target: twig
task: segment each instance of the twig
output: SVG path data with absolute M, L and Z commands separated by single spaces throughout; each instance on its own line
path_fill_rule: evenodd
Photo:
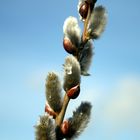
M 56 126 L 61 126 L 62 123 L 65 115 L 68 104 L 70 100 L 70 99 L 67 95 L 67 94 L 66 92 L 64 98 L 62 108 L 60 112 L 56 118 L 55 120 Z

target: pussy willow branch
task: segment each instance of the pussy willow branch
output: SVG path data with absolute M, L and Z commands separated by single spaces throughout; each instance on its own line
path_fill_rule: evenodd
M 63 100 L 62 108 L 60 112 L 56 117 L 55 120 L 56 126 L 59 126 L 60 127 L 64 119 L 65 114 L 67 109 L 67 107 L 69 103 L 70 99 L 67 95 L 67 94 L 66 92 Z M 86 19 L 85 19 L 83 32 L 82 37 L 82 42 L 80 46 L 79 51 L 80 53 L 82 51 L 85 45 L 89 39 L 88 36 L 87 28 L 89 19 L 91 14 L 91 12 L 94 6 L 93 5 L 92 9 L 89 3 L 88 10 L 88 14 Z M 79 56 L 77 56 L 77 59 L 79 59 Z M 81 53 L 77 54 L 80 55 L 80 54 Z

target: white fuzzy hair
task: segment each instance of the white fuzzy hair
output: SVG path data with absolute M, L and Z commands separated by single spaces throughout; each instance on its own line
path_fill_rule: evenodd
M 65 59 L 64 70 L 64 84 L 63 86 L 65 91 L 66 91 L 80 83 L 81 76 L 79 75 L 81 75 L 81 71 L 79 62 L 77 60 L 74 56 L 69 56 Z
M 67 18 L 64 23 L 63 28 L 64 36 L 67 37 L 75 44 L 79 43 L 81 39 L 81 30 L 78 24 L 78 22 L 77 18 L 71 16 Z
M 96 39 L 100 37 L 104 30 L 107 22 L 107 14 L 106 9 L 102 6 L 101 5 L 96 7 L 95 8 L 93 12 L 92 12 L 88 27 L 89 28 L 87 29 L 91 31 L 91 35 L 93 39 Z

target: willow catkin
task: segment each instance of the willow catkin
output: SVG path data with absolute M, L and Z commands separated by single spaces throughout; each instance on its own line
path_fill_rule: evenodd
M 93 49 L 92 42 L 90 41 L 88 41 L 84 47 L 84 48 L 81 53 L 81 55 L 79 61 L 80 61 L 81 73 L 82 75 L 87 76 L 89 75 L 88 72 L 89 69 L 92 61 L 93 53 L 94 55 L 93 51 L 94 47 Z
M 92 12 L 91 17 L 90 17 L 87 29 L 90 33 L 92 39 L 98 39 L 101 35 L 105 28 L 107 21 L 107 14 L 106 9 L 102 6 L 101 5 L 96 7 L 95 8 Z
M 77 138 L 84 130 L 87 126 L 88 123 L 90 119 L 91 111 L 92 106 L 91 106 L 90 102 L 82 102 L 78 108 L 77 107 L 76 111 L 73 112 L 73 115 L 70 119 L 69 117 L 68 123 L 69 121 L 69 126 L 68 133 L 66 137 L 69 139 Z
M 62 105 L 61 96 L 62 92 L 61 85 L 59 78 L 54 72 L 50 72 L 47 77 L 46 82 L 46 98 L 48 102 L 48 103 L 52 109 L 56 112 L 59 112 L 61 109 Z
M 65 91 L 67 91 L 71 88 L 79 84 L 80 84 L 81 77 L 80 74 L 81 74 L 80 65 L 76 58 L 73 56 L 69 56 L 65 59 L 64 70 L 64 84 L 63 86 Z
M 79 46 L 81 39 L 81 30 L 78 24 L 78 22 L 77 18 L 71 16 L 67 18 L 64 23 L 63 28 L 64 37 L 66 37 L 70 39 L 73 44 L 77 47 Z
M 56 140 L 55 132 L 55 128 L 53 123 L 52 120 L 53 119 L 50 119 L 48 115 L 45 114 L 45 115 L 40 116 L 40 118 L 38 122 L 35 126 L 35 140 Z

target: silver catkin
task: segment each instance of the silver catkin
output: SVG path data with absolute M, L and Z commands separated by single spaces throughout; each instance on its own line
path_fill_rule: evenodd
M 69 126 L 68 135 L 65 137 L 68 139 L 73 139 L 78 137 L 84 130 L 87 126 L 87 125 L 89 122 L 91 113 L 91 109 L 92 107 L 90 103 L 88 102 L 82 102 L 80 106 L 76 109 L 77 110 L 73 112 L 73 116 L 70 118 L 69 118 L 68 122 L 69 120 Z
M 81 74 L 80 65 L 76 58 L 73 56 L 69 56 L 65 59 L 64 70 L 64 84 L 63 86 L 65 91 L 67 91 L 71 88 L 79 84 L 80 84 L 81 77 L 80 74 Z
M 48 103 L 52 109 L 56 112 L 59 112 L 60 111 L 62 106 L 61 95 L 62 94 L 61 90 L 61 86 L 60 81 L 57 75 L 58 74 L 53 73 L 55 72 L 50 72 L 47 77 L 46 82 L 46 96 Z
M 80 43 L 81 39 L 81 30 L 78 24 L 78 22 L 77 18 L 71 16 L 67 18 L 64 23 L 63 28 L 64 37 L 65 37 L 69 38 L 76 47 L 78 47 Z
M 79 62 L 80 62 L 81 72 L 82 75 L 87 76 L 89 75 L 88 72 L 89 69 L 92 61 L 93 53 L 94 55 L 93 51 L 94 47 L 93 49 L 92 42 L 90 41 L 88 41 L 84 47 L 84 49 L 82 50 Z
M 53 123 L 51 119 L 50 119 L 48 115 L 44 114 L 46 115 L 40 116 L 39 122 L 35 125 L 35 140 L 56 140 L 55 132 L 55 128 Z
M 88 28 L 89 31 L 92 39 L 98 39 L 101 35 L 105 28 L 107 21 L 107 14 L 106 9 L 102 6 L 96 6 L 91 15 L 91 17 L 89 21 Z

